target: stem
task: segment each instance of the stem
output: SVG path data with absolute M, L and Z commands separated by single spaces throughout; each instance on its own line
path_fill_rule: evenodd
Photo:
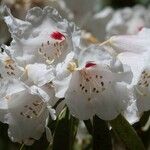
M 22 144 L 19 150 L 23 150 L 24 144 Z

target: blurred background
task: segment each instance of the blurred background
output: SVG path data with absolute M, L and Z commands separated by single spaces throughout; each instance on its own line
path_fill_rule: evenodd
M 80 28 L 84 30 L 83 34 L 83 38 L 87 39 L 87 42 L 94 43 L 105 40 L 108 37 L 117 34 L 133 34 L 139 30 L 143 27 L 150 27 L 150 0 L 4 0 L 0 0 L 0 13 L 3 8 L 5 4 L 10 8 L 13 15 L 18 18 L 25 20 L 26 12 L 31 8 L 37 6 L 42 8 L 48 5 L 53 7 L 57 9 L 60 13 L 60 15 L 66 18 L 71 21 L 75 22 Z M 8 126 L 4 124 L 0 123 L 0 150 L 17 150 L 21 149 L 26 150 L 46 150 L 49 144 L 44 133 L 40 140 L 35 142 L 32 146 L 24 146 L 16 143 L 12 143 L 7 136 L 7 132 Z M 133 126 L 142 140 L 147 150 L 150 150 L 150 112 L 145 112 L 141 117 L 139 121 L 135 123 L 133 121 Z M 74 150 L 92 150 L 91 141 L 91 137 L 87 132 L 82 122 L 81 122 L 79 127 L 78 132 L 74 146 Z M 8 29 L 1 16 L 0 19 L 0 45 L 4 43 L 9 45 L 11 41 L 11 37 L 8 31 Z M 121 141 L 118 138 L 112 130 L 111 132 L 113 139 L 113 146 L 114 150 L 125 150 L 125 148 Z

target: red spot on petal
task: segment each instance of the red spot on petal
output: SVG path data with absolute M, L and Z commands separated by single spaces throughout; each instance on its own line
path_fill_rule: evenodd
M 54 32 L 49 36 L 52 38 L 57 40 L 61 40 L 66 37 L 61 33 L 57 31 L 55 32 Z
M 138 31 L 140 31 L 145 27 L 142 26 L 140 27 L 138 27 Z
M 96 65 L 97 64 L 91 61 L 90 61 L 86 63 L 85 68 L 87 68 L 92 67 Z

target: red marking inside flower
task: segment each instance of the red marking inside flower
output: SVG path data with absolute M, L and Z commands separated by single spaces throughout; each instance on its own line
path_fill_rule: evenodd
M 57 40 L 61 40 L 66 37 L 61 33 L 57 31 L 55 32 L 54 32 L 49 36 L 52 38 Z
M 141 26 L 139 28 L 138 26 L 138 31 L 140 31 L 145 27 Z
M 92 62 L 94 61 L 90 61 L 86 63 L 85 68 L 87 68 L 91 67 L 96 66 L 96 63 Z

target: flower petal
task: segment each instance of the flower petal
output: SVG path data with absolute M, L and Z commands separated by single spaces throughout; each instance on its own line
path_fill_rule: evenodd
M 119 53 L 123 52 L 127 52 L 142 53 L 149 51 L 150 51 L 149 48 L 149 41 L 150 43 L 148 36 L 149 38 L 150 33 L 150 29 L 146 28 L 143 28 L 141 31 L 134 35 L 127 35 L 117 36 L 113 36 L 110 40 L 110 44 L 113 49 L 117 52 Z
M 15 35 L 11 44 L 10 49 L 14 52 L 13 54 L 13 58 L 15 59 L 19 66 L 23 66 L 24 68 L 27 64 L 32 63 L 30 64 L 36 63 L 34 62 L 41 63 L 56 64 L 60 62 L 65 58 L 69 51 L 73 51 L 74 47 L 73 42 L 75 37 L 79 38 L 78 34 L 78 30 L 73 23 L 69 23 L 59 15 L 57 11 L 54 9 L 49 7 L 45 7 L 43 10 L 37 7 L 34 8 L 28 11 L 25 23 L 28 25 L 24 25 L 20 20 L 15 21 L 17 20 L 9 13 L 8 12 L 9 15 L 5 17 L 6 22 L 11 29 L 12 34 Z M 10 17 L 13 23 L 9 24 L 9 19 Z M 58 32 L 60 36 L 62 37 L 58 38 Z M 12 24 L 16 24 L 15 28 Z
M 39 86 L 41 86 L 47 83 L 48 83 L 54 79 L 53 70 L 53 69 L 49 67 L 44 64 L 40 64 L 36 63 L 34 64 L 30 64 L 26 66 L 27 77 L 29 81 L 30 81 Z
M 1 116 L 3 113 L 3 122 L 9 124 L 8 134 L 12 141 L 15 142 L 24 143 L 28 145 L 32 144 L 34 141 L 39 139 L 44 131 L 47 117 L 48 117 L 49 113 L 47 109 L 46 110 L 47 104 L 42 100 L 46 98 L 45 97 L 44 93 L 39 91 L 39 89 L 34 87 L 30 89 L 28 87 L 21 83 L 17 82 L 14 80 L 13 82 L 9 83 L 9 87 L 13 87 L 15 90 L 15 92 L 9 92 L 13 88 L 9 88 L 9 90 L 5 90 L 5 93 L 2 95 L 6 95 L 1 99 L 1 104 L 5 104 L 7 107 L 0 108 L 1 112 Z M 17 89 L 14 87 L 18 87 Z
M 113 85 L 106 90 L 108 91 L 103 92 L 103 94 L 99 97 L 96 98 L 95 106 L 96 114 L 102 119 L 107 120 L 111 120 L 115 118 L 126 109 L 129 103 L 128 91 L 126 85 L 121 83 L 119 83 L 114 85 Z

